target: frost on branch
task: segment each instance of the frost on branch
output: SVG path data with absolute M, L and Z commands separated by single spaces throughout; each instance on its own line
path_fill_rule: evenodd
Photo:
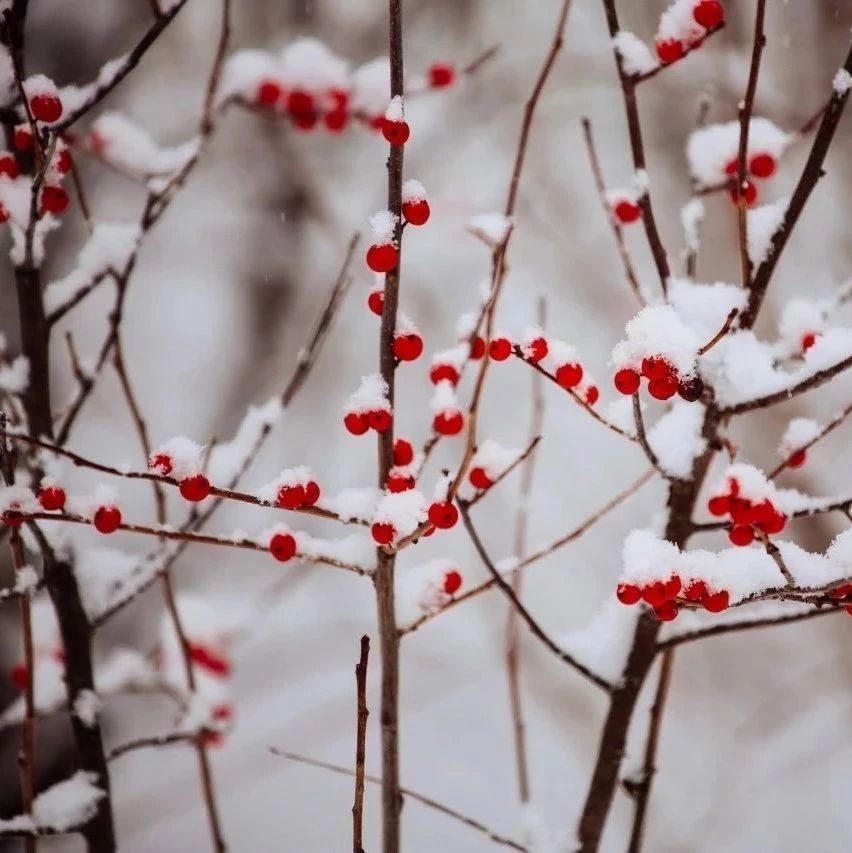
M 619 31 L 613 39 L 613 46 L 621 58 L 624 71 L 627 75 L 632 76 L 646 74 L 657 67 L 658 63 L 645 43 L 630 31 Z
M 505 241 L 513 224 L 512 219 L 499 212 L 491 212 L 476 215 L 470 218 L 467 224 L 467 230 L 476 237 L 484 242 L 489 248 L 494 249 Z
M 775 202 L 747 211 L 748 229 L 748 249 L 749 259 L 757 267 L 769 257 L 772 239 L 784 220 L 789 203 L 789 198 L 782 198 Z
M 643 308 L 625 327 L 626 338 L 617 344 L 612 351 L 611 363 L 617 368 L 640 368 L 644 358 L 651 356 L 662 357 L 680 373 L 690 374 L 694 371 L 697 354 L 702 342 L 691 328 L 683 320 L 671 305 L 659 305 Z
M 436 613 L 448 604 L 454 597 L 462 591 L 463 577 L 456 561 L 450 558 L 439 558 L 406 571 L 400 578 L 396 591 L 396 604 L 399 623 L 403 626 L 411 624 L 423 615 Z
M 672 476 L 687 479 L 691 474 L 694 460 L 705 451 L 707 443 L 702 434 L 702 427 L 704 415 L 703 407 L 676 400 L 668 412 L 661 416 L 648 433 L 648 441 L 663 469 Z
M 821 435 L 822 428 L 818 422 L 807 418 L 794 418 L 789 422 L 778 447 L 778 453 L 784 460 L 792 456 Z M 791 461 L 791 467 L 799 467 L 794 465 Z
M 852 74 L 844 68 L 838 70 L 833 79 L 833 91 L 839 96 L 843 96 L 852 89 Z
M 0 390 L 10 394 L 21 394 L 26 390 L 29 379 L 29 360 L 21 354 L 9 362 L 5 360 L 5 339 L 0 334 Z

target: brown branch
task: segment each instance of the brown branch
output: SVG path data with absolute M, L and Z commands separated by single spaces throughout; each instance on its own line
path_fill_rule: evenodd
M 783 459 L 775 469 L 768 475 L 768 479 L 774 479 L 789 466 L 792 459 L 799 453 L 806 452 L 816 444 L 842 424 L 849 415 L 852 414 L 852 404 L 850 404 L 822 428 L 817 435 L 800 447 L 795 448 L 793 452 Z
M 643 308 L 646 304 L 636 272 L 625 242 L 622 228 L 614 216 L 606 195 L 606 187 L 594 139 L 591 122 L 587 117 L 583 117 L 581 121 L 587 152 L 596 189 L 607 221 L 610 226 L 628 283 L 640 304 Z
M 524 464 L 529 461 L 542 440 L 541 435 L 535 435 L 525 450 L 517 457 L 513 460 L 511 464 L 498 475 L 488 487 L 476 493 L 468 502 L 468 506 L 474 506 L 481 500 L 488 495 L 505 479 L 519 467 L 524 466 L 524 471 L 529 470 L 530 466 Z
M 200 738 L 197 732 L 175 732 L 157 736 L 143 737 L 121 744 L 108 752 L 107 760 L 112 761 L 126 754 L 145 748 L 157 748 L 179 744 L 191 744 Z
M 433 799 L 404 787 L 400 787 L 400 794 L 454 819 L 474 829 L 483 834 L 490 840 L 496 843 L 524 853 L 529 849 L 519 843 L 497 833 L 475 819 L 461 813 Z M 353 776 L 355 772 L 345 767 L 272 747 L 269 751 L 274 755 L 346 776 Z M 365 773 L 364 780 L 373 784 L 382 785 L 381 778 Z
M 673 62 L 667 63 L 660 63 L 653 69 L 642 74 L 633 75 L 630 79 L 637 85 L 648 81 L 654 78 L 659 74 L 683 61 L 689 55 L 700 48 L 713 35 L 724 29 L 725 25 L 723 20 L 719 25 L 706 31 L 701 37 L 691 44 L 686 46 L 682 56 Z
M 544 646 L 560 660 L 578 672 L 591 682 L 606 692 L 611 691 L 612 687 L 609 683 L 561 648 L 544 630 L 524 606 L 509 583 L 504 580 L 488 555 L 471 521 L 467 504 L 460 501 L 459 508 L 464 525 L 482 561 L 498 587 L 511 603 L 532 633 Z
M 353 853 L 365 853 L 363 845 L 363 817 L 367 720 L 369 715 L 366 698 L 367 678 L 367 671 L 370 643 L 368 635 L 362 635 L 360 645 L 360 658 L 355 670 L 357 693 L 355 774 L 355 791 L 353 809 Z
M 735 308 L 730 311 L 725 320 L 723 325 L 717 333 L 704 345 L 698 351 L 698 355 L 704 355 L 719 343 L 730 331 L 739 310 Z
M 641 409 L 641 404 L 638 391 L 632 395 L 633 411 L 637 437 L 638 442 L 642 448 L 648 460 L 660 475 L 669 480 L 673 479 L 673 476 L 666 471 L 662 466 L 658 457 L 648 441 Z

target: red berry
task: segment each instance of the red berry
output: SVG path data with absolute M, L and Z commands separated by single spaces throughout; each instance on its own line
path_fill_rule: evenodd
M 286 104 L 288 112 L 294 116 L 306 115 L 315 113 L 315 102 L 313 96 L 309 93 L 297 89 L 289 93 Z
M 21 125 L 15 128 L 13 136 L 13 147 L 19 151 L 25 151 L 31 149 L 33 145 L 33 136 L 30 128 L 26 125 Z
M 64 212 L 68 207 L 70 200 L 68 193 L 61 187 L 48 185 L 43 187 L 41 194 L 41 211 L 58 215 Z
M 459 514 L 457 509 L 453 503 L 448 502 L 435 502 L 429 507 L 428 514 L 429 521 L 436 529 L 451 529 L 457 522 Z
M 473 467 L 469 473 L 469 480 L 472 486 L 478 489 L 482 490 L 490 488 L 493 484 L 493 480 L 488 475 L 485 469 L 481 467 Z
M 707 592 L 706 584 L 701 580 L 692 580 L 684 590 L 683 597 L 690 602 L 699 602 L 706 596 Z
M 523 349 L 525 355 L 527 360 L 535 364 L 544 359 L 548 353 L 548 345 L 546 339 L 542 337 L 537 337 L 526 344 Z
M 708 503 L 708 509 L 711 515 L 718 517 L 722 517 L 728 514 L 730 510 L 730 498 L 725 495 L 711 497 Z
M 421 226 L 427 222 L 430 216 L 430 207 L 428 203 L 424 198 L 419 200 L 406 202 L 402 206 L 402 215 L 408 223 L 414 226 Z
M 828 591 L 828 595 L 835 600 L 841 600 L 847 597 L 852 591 L 852 585 L 848 584 L 844 584 Z
M 10 215 L 6 207 L 0 202 L 0 224 L 4 223 L 8 221 L 10 217 Z
M 469 356 L 471 360 L 479 360 L 484 357 L 486 349 L 486 341 L 480 336 L 476 336 L 473 340 L 470 349 Z
M 694 376 L 689 378 L 679 380 L 678 385 L 678 393 L 681 398 L 688 402 L 696 402 L 701 396 L 704 390 L 704 381 L 698 376 Z
M 708 593 L 701 600 L 702 605 L 706 611 L 713 613 L 718 613 L 724 611 L 729 605 L 729 594 L 725 589 L 712 594 Z
M 396 336 L 393 343 L 394 355 L 401 361 L 414 361 L 423 353 L 423 341 L 419 334 L 412 333 L 402 334 Z
M 292 115 L 291 118 L 293 124 L 297 130 L 306 131 L 311 131 L 316 127 L 318 120 L 318 114 L 315 112 L 306 112 L 302 113 L 297 113 Z
M 211 489 L 211 485 L 207 478 L 202 473 L 194 476 L 186 478 L 180 481 L 179 486 L 180 493 L 187 501 L 194 502 L 198 502 L 203 500 L 209 496 Z
M 148 468 L 157 472 L 164 476 L 168 476 L 171 472 L 173 467 L 173 460 L 167 453 L 156 453 L 151 455 L 148 462 Z
M 414 458 L 414 453 L 412 445 L 407 441 L 398 437 L 394 442 L 393 451 L 393 461 L 395 466 L 406 466 L 412 463 Z
M 668 600 L 659 605 L 654 607 L 654 613 L 659 620 L 663 622 L 669 622 L 674 620 L 678 614 L 678 609 L 674 601 Z
M 733 521 L 737 524 L 750 524 L 753 510 L 751 502 L 746 499 L 740 498 L 731 498 L 729 502 L 729 512 Z
M 489 354 L 490 358 L 496 361 L 504 361 L 512 354 L 512 346 L 511 341 L 503 337 L 499 337 L 491 340 L 489 346 Z
M 71 170 L 73 163 L 69 149 L 62 149 L 57 155 L 55 159 L 55 167 L 60 174 L 68 174 Z
M 333 133 L 341 133 L 346 129 L 349 119 L 349 113 L 344 109 L 336 109 L 325 114 L 324 119 L 324 123 L 327 129 Z
M 365 414 L 358 412 L 350 412 L 345 415 L 344 420 L 344 424 L 347 430 L 352 434 L 357 436 L 365 434 L 370 427 L 369 422 Z
M 806 351 L 815 345 L 818 335 L 814 333 L 806 333 L 802 339 L 802 347 L 803 351 Z
M 677 574 L 673 574 L 665 583 L 665 587 L 668 598 L 673 599 L 680 593 L 682 586 L 681 578 Z
M 304 486 L 300 484 L 293 484 L 280 487 L 276 496 L 276 506 L 280 508 L 288 509 L 292 510 L 300 508 L 305 503 L 306 495 Z
M 55 511 L 64 509 L 66 501 L 66 493 L 61 487 L 55 486 L 49 486 L 42 489 L 38 495 L 38 499 L 42 507 L 48 511 Z
M 222 678 L 227 678 L 231 672 L 231 665 L 227 658 L 208 647 L 202 644 L 189 643 L 189 655 L 192 661 L 215 676 Z
M 33 97 L 30 101 L 30 109 L 34 118 L 37 120 L 49 123 L 58 121 L 61 116 L 63 111 L 62 104 L 59 98 L 53 95 L 45 94 L 41 94 Z
M 23 663 L 17 663 L 12 669 L 10 673 L 10 679 L 17 688 L 22 691 L 26 690 L 29 684 L 29 674 L 26 665 Z
M 725 169 L 725 173 L 729 176 L 733 176 L 737 174 L 739 170 L 739 161 L 737 156 L 726 163 Z
M 749 170 L 755 177 L 764 179 L 770 177 L 775 173 L 777 166 L 775 159 L 772 155 L 766 153 L 762 153 L 753 156 L 749 162 Z
M 657 356 L 649 356 L 642 359 L 641 372 L 644 377 L 650 380 L 666 378 L 672 371 L 672 366 L 665 358 Z
M 409 125 L 404 121 L 391 120 L 384 118 L 381 129 L 384 137 L 391 145 L 398 146 L 402 146 L 409 139 L 410 133 Z
M 434 431 L 441 435 L 448 436 L 456 435 L 460 433 L 464 424 L 464 419 L 462 413 L 458 411 L 449 411 L 436 414 L 433 420 L 433 427 Z
M 648 391 L 651 396 L 659 400 L 668 400 L 678 392 L 678 382 L 676 377 L 669 374 L 664 378 L 651 380 L 648 384 Z
M 384 298 L 384 292 L 381 288 L 370 292 L 368 299 L 368 306 L 371 311 L 378 316 L 381 316 L 383 312 Z
M 593 385 L 591 385 L 587 388 L 585 397 L 587 405 L 594 405 L 599 398 L 599 391 L 597 387 Z
M 454 386 L 459 382 L 460 376 L 459 372 L 453 365 L 445 364 L 434 364 L 430 371 L 429 377 L 432 384 L 437 384 L 442 381 L 448 381 Z
M 451 570 L 445 573 L 443 581 L 443 591 L 448 595 L 452 595 L 460 589 L 462 582 L 462 576 L 457 570 Z
M 800 449 L 791 454 L 787 461 L 788 468 L 800 468 L 807 462 L 807 453 L 805 449 Z
M 843 609 L 846 614 L 852 616 L 852 606 L 848 605 L 843 608 Z
M 684 46 L 678 39 L 670 39 L 656 42 L 656 49 L 659 60 L 664 64 L 669 64 L 681 59 L 685 55 Z
M 396 535 L 396 531 L 392 524 L 386 523 L 377 523 L 372 524 L 371 531 L 372 537 L 377 544 L 382 545 L 386 545 L 390 544 Z
M 762 521 L 759 525 L 767 535 L 775 535 L 782 532 L 786 525 L 786 516 L 780 512 L 774 511 L 772 515 Z
M 7 176 L 12 179 L 18 177 L 20 171 L 17 161 L 13 155 L 5 153 L 0 156 L 0 176 Z
M 666 584 L 660 581 L 657 581 L 645 586 L 642 590 L 642 597 L 644 601 L 653 607 L 657 607 L 669 599 L 666 588 Z
M 388 430 L 391 425 L 391 414 L 387 410 L 381 409 L 372 410 L 367 413 L 367 418 L 370 428 L 380 433 Z
M 117 506 L 102 506 L 97 509 L 93 520 L 96 530 L 102 534 L 110 534 L 118 529 L 121 523 L 121 513 Z
M 288 533 L 276 533 L 272 537 L 269 543 L 269 551 L 275 559 L 281 562 L 285 562 L 291 559 L 295 556 L 297 549 L 295 537 Z
M 746 180 L 743 185 L 742 196 L 746 206 L 752 206 L 757 200 L 758 194 L 756 186 L 750 181 Z M 735 185 L 730 192 L 730 196 L 735 204 L 739 204 L 741 193 Z
M 329 94 L 334 104 L 334 110 L 344 110 L 348 109 L 350 96 L 349 90 L 335 88 L 330 90 Z
M 743 525 L 733 525 L 729 531 L 729 539 L 733 545 L 740 547 L 744 547 L 752 543 L 754 539 L 754 531 L 751 526 Z
M 641 208 L 636 202 L 628 200 L 619 200 L 614 207 L 614 213 L 619 222 L 623 224 L 630 224 L 635 222 L 641 217 Z
M 389 474 L 386 485 L 388 491 L 392 493 L 400 493 L 413 488 L 415 484 L 413 477 L 407 475 L 395 474 Z
M 270 107 L 275 106 L 281 98 L 283 91 L 281 87 L 277 82 L 270 80 L 266 80 L 261 82 L 257 89 L 256 98 L 257 103 L 263 106 Z
M 310 480 L 304 486 L 305 497 L 304 500 L 304 505 L 309 506 L 314 506 L 319 500 L 321 492 L 319 485 L 316 481 Z
M 451 64 L 439 62 L 435 62 L 429 67 L 427 74 L 430 86 L 434 88 L 439 88 L 451 85 L 455 79 L 455 69 Z
M 11 508 L 2 513 L 2 519 L 4 523 L 10 527 L 20 527 L 26 517 L 17 509 L 17 504 L 13 504 Z
M 583 374 L 583 369 L 580 364 L 572 363 L 561 365 L 557 370 L 555 376 L 558 384 L 562 387 L 568 389 L 574 388 L 582 382 Z
M 698 24 L 706 29 L 714 29 L 720 25 L 724 20 L 725 14 L 722 4 L 716 0 L 702 0 L 693 8 L 693 15 L 694 19 Z
M 366 261 L 369 268 L 373 271 L 379 273 L 386 273 L 392 270 L 397 266 L 398 260 L 398 250 L 393 244 L 389 243 L 371 245 L 367 252 Z
M 616 591 L 617 599 L 623 604 L 628 605 L 634 605 L 642 598 L 642 591 L 639 586 L 632 584 L 618 584 Z
M 632 395 L 638 391 L 640 384 L 640 376 L 638 372 L 630 368 L 623 368 L 615 373 L 613 381 L 616 389 L 622 394 L 627 395 Z

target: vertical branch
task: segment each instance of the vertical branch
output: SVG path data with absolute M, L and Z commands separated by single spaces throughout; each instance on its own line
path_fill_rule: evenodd
M 739 114 L 740 130 L 737 166 L 737 191 L 735 195 L 737 203 L 739 247 L 741 262 L 743 287 L 748 287 L 751 279 L 751 263 L 748 250 L 748 231 L 746 194 L 744 190 L 747 172 L 747 157 L 750 125 L 752 117 L 762 54 L 766 41 L 764 27 L 766 0 L 757 0 L 754 39 L 750 69 L 745 98 L 740 104 Z
M 370 643 L 368 635 L 361 636 L 359 661 L 355 668 L 357 696 L 356 741 L 355 766 L 355 787 L 354 802 L 352 810 L 353 818 L 353 853 L 365 853 L 363 846 L 363 816 L 365 773 L 366 739 L 367 720 L 369 714 L 366 697 L 367 671 Z
M 525 727 L 520 683 L 519 662 L 519 624 L 516 609 L 510 606 L 507 620 L 506 635 L 506 667 L 513 732 L 519 796 L 521 803 L 527 804 L 530 797 L 530 789 L 527 756 Z M 519 562 L 526 556 L 529 515 L 529 500 L 533 482 L 535 454 L 530 454 L 523 465 L 518 508 L 515 521 L 514 542 L 514 555 Z M 534 441 L 541 433 L 544 414 L 543 380 L 539 374 L 534 372 L 532 382 L 532 409 L 530 423 L 530 441 Z M 523 586 L 523 571 L 519 571 L 512 576 L 511 587 L 520 599 Z M 538 322 L 542 328 L 546 327 L 546 301 L 541 297 L 538 307 Z
M 383 853 L 399 853 L 401 846 L 400 819 L 402 803 L 399 773 L 399 638 L 396 625 L 395 602 L 395 556 L 379 546 L 374 581 L 376 596 L 381 665 L 380 725 L 381 729 L 383 844 Z M 403 147 L 390 145 L 387 163 L 388 183 L 388 209 L 396 216 L 395 237 L 399 250 L 397 266 L 386 275 L 379 343 L 380 372 L 387 386 L 387 394 L 393 415 L 391 428 L 378 436 L 378 487 L 383 490 L 393 462 L 395 403 L 395 360 L 393 350 L 393 339 L 396 326 L 399 295 L 402 227 L 401 223 Z M 404 90 L 402 28 L 402 0 L 389 0 L 390 97 L 402 96 Z

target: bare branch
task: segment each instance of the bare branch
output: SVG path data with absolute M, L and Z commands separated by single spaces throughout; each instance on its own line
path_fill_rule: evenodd
M 355 791 L 353 809 L 353 853 L 365 853 L 363 845 L 363 818 L 367 720 L 369 715 L 366 698 L 367 680 L 367 672 L 370 644 L 369 637 L 363 634 L 360 644 L 360 657 L 355 669 L 357 692 L 356 727 L 355 780 Z

